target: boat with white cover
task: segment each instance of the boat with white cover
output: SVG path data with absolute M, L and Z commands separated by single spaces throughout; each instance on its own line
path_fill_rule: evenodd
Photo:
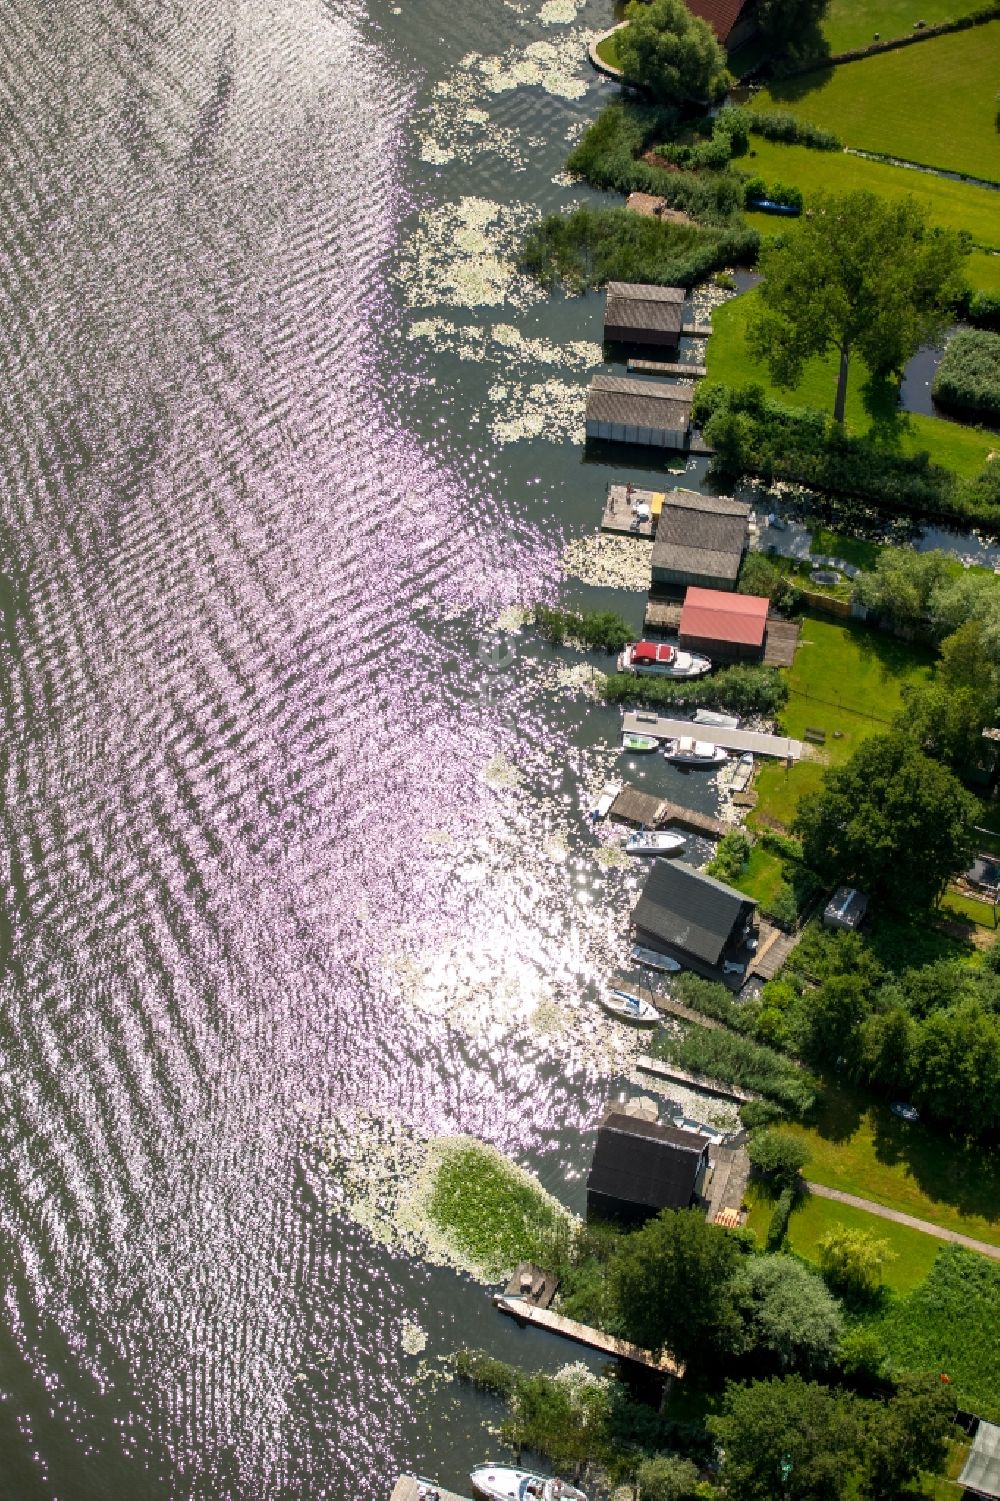
M 670 833 L 651 831 L 641 831 L 630 836 L 625 845 L 625 850 L 628 855 L 652 857 L 674 855 L 683 849 L 687 841 L 684 836 Z
M 617 661 L 618 671 L 680 679 L 689 679 L 703 676 L 711 671 L 712 664 L 710 659 L 681 650 L 673 645 L 642 640 L 625 647 Z
M 472 1470 L 470 1477 L 474 1490 L 488 1501 L 588 1501 L 583 1492 L 559 1477 L 544 1477 L 512 1466 L 500 1465 L 481 1465 Z
M 712 767 L 720 765 L 729 758 L 725 750 L 709 742 L 696 740 L 690 737 L 681 737 L 677 739 L 669 739 L 664 742 L 663 753 L 666 759 L 674 764 Z
M 615 989 L 610 989 L 600 997 L 600 1004 L 618 1019 L 640 1025 L 655 1025 L 659 1020 L 659 1012 L 653 1004 L 632 993 Z
M 597 800 L 591 810 L 591 818 L 597 821 L 606 817 L 622 789 L 623 783 L 619 780 L 611 780 L 606 782 Z
M 647 968 L 665 973 L 676 973 L 681 971 L 682 967 L 680 963 L 674 959 L 653 949 L 634 943 L 631 948 L 630 955 L 634 962 Z
M 700 725 L 705 725 L 723 728 L 738 728 L 740 722 L 737 716 L 699 708 L 693 716 L 693 723 Z

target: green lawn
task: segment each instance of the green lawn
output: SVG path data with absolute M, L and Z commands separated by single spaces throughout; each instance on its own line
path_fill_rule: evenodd
M 929 26 L 960 18 L 979 8 L 981 0 L 921 0 L 918 6 L 911 0 L 831 0 L 822 25 L 822 32 L 833 54 L 864 47 L 874 41 L 876 31 L 883 41 L 911 34 L 914 21 L 923 20 Z
M 865 539 L 846 536 L 822 527 L 813 530 L 810 545 L 810 553 L 814 555 L 835 557 L 869 572 L 876 567 L 879 556 L 885 549 L 882 545 Z
M 802 146 L 769 141 L 756 135 L 751 138 L 751 151 L 734 165 L 769 182 L 777 181 L 800 188 L 807 199 L 819 189 L 840 193 L 864 188 L 893 201 L 912 196 L 926 211 L 930 222 L 946 228 L 968 231 L 977 245 L 1000 249 L 1000 212 L 995 191 L 984 187 L 874 161 L 846 153 L 821 151 Z M 770 217 L 770 233 L 775 231 L 775 217 Z
M 884 1285 L 900 1292 L 908 1292 L 927 1276 L 943 1243 L 931 1236 L 851 1207 L 808 1194 L 791 1215 L 788 1230 L 788 1239 L 793 1251 L 818 1264 L 818 1242 L 832 1227 L 841 1226 L 870 1233 L 888 1242 L 896 1259 L 887 1263 L 883 1277 Z M 774 1202 L 756 1185 L 751 1185 L 748 1197 L 750 1209 L 748 1223 L 763 1244 Z
M 935 38 L 918 45 L 776 83 L 755 96 L 755 109 L 789 110 L 837 133 L 846 145 L 995 181 L 1000 180 L 1000 137 L 995 128 L 997 80 L 996 58 L 1000 53 L 1000 21 Z
M 891 1115 L 888 1106 L 847 1088 L 826 1088 L 810 1125 L 789 1124 L 783 1128 L 805 1137 L 812 1155 L 804 1176 L 812 1180 L 873 1201 L 995 1245 L 1000 1245 L 1000 1163 L 997 1155 L 976 1144 L 966 1146 L 920 1124 L 906 1123 Z
M 715 310 L 712 317 L 713 336 L 707 341 L 707 363 L 709 378 L 734 387 L 755 383 L 762 385 L 770 396 L 792 405 L 797 404 L 832 413 L 836 387 L 836 368 L 833 356 L 814 359 L 806 365 L 800 384 L 791 391 L 780 391 L 771 384 L 766 366 L 752 359 L 746 347 L 746 326 L 758 295 L 753 291 L 731 299 Z M 886 385 L 878 390 L 873 404 L 875 419 L 881 426 L 895 414 L 893 436 L 902 455 L 928 451 L 933 461 L 966 476 L 974 476 L 982 469 L 994 445 L 989 434 L 969 426 L 919 414 L 896 413 L 896 390 Z M 861 361 L 854 360 L 849 375 L 846 415 L 847 430 L 860 435 L 870 432 L 874 417 L 866 410 L 863 389 L 869 376 Z
M 979 291 L 1000 292 L 1000 255 L 990 255 L 980 252 L 972 252 L 967 263 L 967 277 L 970 285 Z
M 853 623 L 843 623 L 805 616 L 794 663 L 788 674 L 790 697 L 781 715 L 782 732 L 800 739 L 808 727 L 825 731 L 826 740 L 817 759 L 805 759 L 787 770 L 781 762 L 767 761 L 757 779 L 758 800 L 753 821 L 789 827 L 801 794 L 820 788 L 825 764 L 841 762 L 869 735 L 884 732 L 902 705 L 902 686 L 931 677 L 932 655 Z
M 749 861 L 740 876 L 732 883 L 740 890 L 752 896 L 759 905 L 770 905 L 785 882 L 783 860 L 777 855 L 758 844 L 752 849 Z
M 598 44 L 597 51 L 598 56 L 611 67 L 621 69 L 622 64 L 618 55 L 617 44 L 620 33 L 616 31 L 607 36 Z
M 995 932 L 997 928 L 996 917 L 1000 916 L 1000 908 L 996 914 L 991 903 L 979 900 L 954 891 L 948 891 L 942 900 L 941 907 L 944 912 L 968 921 L 974 925 Z

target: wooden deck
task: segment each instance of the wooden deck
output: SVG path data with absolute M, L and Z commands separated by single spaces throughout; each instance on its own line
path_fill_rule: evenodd
M 721 838 L 729 829 L 729 825 L 714 817 L 684 807 L 669 800 L 644 793 L 626 782 L 607 815 L 611 819 L 637 828 L 658 829 L 669 823 L 711 838 Z
M 766 666 L 787 668 L 792 667 L 801 632 L 801 624 L 769 616 L 767 624 L 767 630 L 763 663 Z
M 713 726 L 696 726 L 691 721 L 677 720 L 642 712 L 624 714 L 623 729 L 625 733 L 647 734 L 659 739 L 690 737 L 702 738 L 736 753 L 748 752 L 794 761 L 802 757 L 802 743 L 798 740 L 751 731 Z
M 774 978 L 783 966 L 789 955 L 801 939 L 802 933 L 788 934 L 761 920 L 758 949 L 748 969 L 748 975 L 754 975 L 766 981 Z
M 435 1494 L 439 1501 L 466 1501 L 466 1499 L 434 1483 L 421 1480 L 412 1475 L 404 1474 L 398 1478 L 391 1494 L 390 1501 L 419 1501 L 426 1496 L 429 1490 Z
M 706 338 L 711 336 L 712 330 L 711 323 L 706 324 L 700 324 L 682 325 L 681 332 L 681 337 L 687 337 Z
M 547 1308 L 552 1304 L 558 1289 L 558 1279 L 537 1265 L 521 1262 L 505 1288 L 504 1296 L 512 1300 L 519 1300 L 534 1307 Z
M 613 483 L 609 487 L 601 524 L 601 531 L 651 539 L 655 534 L 659 514 L 653 514 L 649 521 L 637 521 L 634 512 L 634 506 L 639 503 L 652 507 L 654 501 L 663 497 L 657 492 L 633 487 L 630 497 L 627 486 Z
M 497 1308 L 521 1322 L 541 1328 L 617 1358 L 672 1377 L 682 1377 L 685 1368 L 666 1356 L 657 1357 L 648 1350 L 552 1312 L 509 1300 L 502 1295 L 494 1295 L 494 1303 Z
M 703 1092 L 743 1103 L 759 1098 L 759 1096 L 738 1086 L 719 1081 L 705 1075 L 687 1070 L 648 1055 L 640 1055 L 635 1066 L 641 1071 L 664 1080 L 681 1083 Z
M 643 627 L 644 633 L 676 634 L 679 629 L 682 606 L 650 598 L 646 607 Z
M 700 364 L 689 364 L 681 362 L 667 362 L 643 359 L 628 359 L 627 368 L 629 372 L 643 373 L 697 379 L 707 376 L 707 367 Z

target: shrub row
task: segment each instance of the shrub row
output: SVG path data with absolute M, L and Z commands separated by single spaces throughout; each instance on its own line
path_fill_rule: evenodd
M 680 1066 L 757 1092 L 795 1116 L 805 1115 L 815 1102 L 815 1089 L 811 1077 L 773 1049 L 754 1043 L 734 1032 L 711 1030 L 693 1025 L 680 1037 L 662 1033 L 652 1044 L 653 1053 Z
M 802 60 L 802 64 L 794 67 L 774 69 L 779 76 L 786 77 L 800 76 L 814 71 L 900 49 L 936 37 L 987 23 L 1000 17 L 1000 3 L 996 0 L 964 16 L 927 26 L 898 37 L 874 40 L 864 47 Z
M 591 650 L 602 650 L 609 653 L 618 653 L 633 639 L 634 631 L 621 616 L 613 612 L 584 611 L 576 612 L 536 604 L 532 616 L 532 622 L 546 640 L 555 646 L 571 641 Z
M 753 207 L 763 202 L 788 206 L 801 212 L 804 202 L 803 194 L 799 188 L 787 185 L 777 180 L 770 184 L 760 177 L 754 177 L 747 180 L 745 190 L 745 197 L 746 206 Z
M 932 395 L 940 404 L 992 420 L 1000 418 L 1000 334 L 977 329 L 960 329 L 949 342 L 934 381 Z
M 988 292 L 973 292 L 968 297 L 963 312 L 968 321 L 978 327 L 1000 330 L 1000 293 Z
M 754 472 L 769 481 L 782 478 L 831 493 L 873 501 L 885 510 L 942 516 L 995 525 L 1000 524 L 1000 465 L 987 465 L 975 479 L 960 479 L 944 467 L 932 464 L 927 453 L 904 457 L 881 449 L 866 438 L 851 437 L 819 411 L 787 407 L 767 399 L 761 387 L 753 385 L 737 390 L 702 382 L 696 393 L 692 417 L 714 452 L 714 469 L 725 477 Z
M 766 1241 L 767 1251 L 772 1252 L 778 1251 L 784 1242 L 790 1217 L 795 1205 L 797 1195 L 794 1188 L 786 1187 L 781 1193 L 775 1203 L 768 1226 Z
M 835 134 L 790 113 L 749 111 L 750 130 L 768 140 L 789 144 L 796 144 L 820 150 L 834 151 L 843 149 L 843 143 Z
M 611 703 L 632 702 L 653 708 L 661 706 L 720 709 L 745 716 L 752 714 L 772 716 L 786 703 L 788 692 L 787 682 L 776 669 L 756 666 L 731 666 L 698 681 L 679 681 L 617 673 L 607 676 L 603 690 L 606 700 Z

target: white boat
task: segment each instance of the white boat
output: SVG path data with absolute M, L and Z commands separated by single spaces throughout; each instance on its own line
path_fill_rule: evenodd
M 641 1025 L 655 1025 L 660 1019 L 658 1010 L 652 1003 L 628 991 L 611 988 L 600 997 L 600 1002 L 603 1008 L 621 1020 Z
M 663 753 L 667 760 L 680 765 L 713 766 L 720 765 L 728 759 L 727 751 L 709 742 L 696 740 L 689 737 L 681 737 L 677 739 L 669 739 L 664 742 Z
M 488 1501 L 588 1501 L 583 1492 L 559 1477 L 547 1478 L 512 1466 L 498 1465 L 480 1465 L 471 1472 L 470 1479 L 474 1490 Z
M 605 784 L 597 800 L 591 810 L 591 817 L 595 822 L 606 817 L 622 789 L 623 783 L 619 780 L 611 780 Z
M 680 679 L 688 679 L 700 677 L 711 671 L 712 664 L 709 658 L 682 651 L 673 645 L 642 640 L 626 647 L 619 656 L 617 662 L 618 671 Z
M 666 973 L 676 973 L 681 971 L 682 967 L 678 961 L 653 949 L 634 943 L 631 948 L 630 955 L 633 961 L 650 969 Z
M 693 723 L 703 725 L 726 728 L 739 728 L 739 717 L 704 709 L 700 709 L 693 715 Z
M 740 755 L 730 786 L 732 792 L 741 792 L 745 790 L 753 776 L 754 760 L 752 753 L 746 752 Z
M 685 837 L 675 834 L 650 831 L 641 831 L 630 836 L 625 845 L 626 854 L 637 856 L 668 856 L 678 853 L 686 844 Z

